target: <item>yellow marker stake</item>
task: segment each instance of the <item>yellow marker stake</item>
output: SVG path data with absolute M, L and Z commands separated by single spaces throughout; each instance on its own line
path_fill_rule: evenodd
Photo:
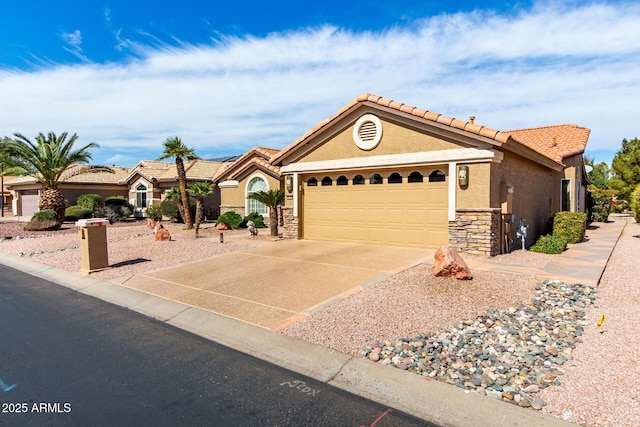
M 597 324 L 599 326 L 601 326 L 602 325 L 605 319 L 605 317 L 603 314 L 598 321 Z

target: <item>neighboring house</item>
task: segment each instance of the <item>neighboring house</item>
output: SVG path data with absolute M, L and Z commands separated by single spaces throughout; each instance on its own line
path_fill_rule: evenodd
M 108 196 L 121 196 L 127 198 L 135 208 L 134 212 L 136 217 L 144 217 L 148 206 L 155 204 L 160 204 L 164 197 L 165 192 L 178 185 L 175 162 L 166 162 L 146 160 L 140 162 L 133 168 L 127 168 L 112 166 L 115 173 L 99 172 L 69 176 L 63 173 L 59 187 L 64 197 L 73 205 L 79 195 L 91 193 L 101 195 L 104 201 Z M 38 203 L 40 191 L 43 187 L 34 177 L 27 176 L 16 178 L 6 185 L 13 196 L 13 215 L 30 216 L 38 211 Z M 214 175 L 221 167 L 230 163 L 219 161 L 194 160 L 185 162 L 188 183 L 199 181 L 212 181 Z M 220 199 L 220 190 L 216 188 L 213 195 L 205 199 L 205 211 L 215 216 L 219 213 Z M 73 164 L 69 170 L 78 166 Z
M 243 216 L 255 211 L 263 216 L 266 225 L 269 221 L 269 210 L 264 204 L 247 198 L 248 193 L 260 191 L 267 191 L 271 189 L 279 189 L 281 185 L 280 181 L 281 175 L 279 167 L 270 163 L 271 158 L 280 151 L 262 147 L 254 147 L 235 161 L 218 171 L 213 179 L 217 184 L 216 188 L 220 188 L 220 215 L 231 210 Z
M 145 216 L 146 208 L 151 205 L 160 204 L 166 192 L 172 188 L 178 186 L 177 170 L 174 162 L 168 162 L 144 160 L 137 164 L 123 181 L 128 189 L 128 197 L 130 202 L 135 208 L 136 216 Z M 213 181 L 213 177 L 219 169 L 229 163 L 203 160 L 184 161 L 188 184 L 198 181 Z M 220 202 L 220 190 L 216 187 L 213 195 L 205 198 L 205 212 L 214 217 L 219 214 Z
M 549 221 L 559 210 L 584 211 L 586 176 L 582 157 L 590 131 L 573 124 L 502 132 L 476 124 L 474 118 L 465 121 L 424 110 L 370 94 L 363 94 L 278 153 L 255 147 L 215 177 L 221 189 L 222 209 L 252 209 L 245 200 L 252 178 L 261 177 L 271 189 L 278 181 L 286 194 L 283 231 L 286 237 L 433 248 L 442 245 L 448 245 L 460 251 L 492 256 L 519 246 L 515 233 L 521 217 L 528 227 L 527 246 L 546 231 Z
M 7 184 L 12 180 L 16 178 L 15 176 L 3 176 L 2 179 L 2 203 L 3 215 L 7 211 L 11 211 L 12 203 L 13 198 L 10 190 L 8 189 Z
M 59 189 L 70 205 L 74 205 L 78 196 L 89 193 L 98 194 L 104 199 L 110 196 L 127 196 L 128 192 L 126 186 L 122 184 L 123 179 L 129 175 L 131 169 L 113 166 L 114 173 L 102 172 L 95 172 L 73 175 L 73 169 L 80 165 L 73 165 L 68 168 L 69 173 L 65 172 L 60 179 Z M 38 211 L 39 195 L 44 186 L 31 176 L 25 176 L 13 179 L 6 185 L 11 191 L 13 198 L 12 209 L 13 215 L 26 216 L 31 216 Z

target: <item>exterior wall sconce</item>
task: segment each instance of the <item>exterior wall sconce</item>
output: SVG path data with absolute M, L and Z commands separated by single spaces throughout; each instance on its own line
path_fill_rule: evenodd
M 291 175 L 287 175 L 289 176 L 286 176 L 285 181 L 286 189 L 288 193 L 292 193 L 293 191 L 293 178 Z
M 508 185 L 510 186 L 507 186 L 507 194 L 513 194 L 514 190 L 514 187 L 512 185 Z
M 458 172 L 458 176 L 459 186 L 462 187 L 467 187 L 469 184 L 469 167 L 466 165 L 461 165 L 459 168 Z

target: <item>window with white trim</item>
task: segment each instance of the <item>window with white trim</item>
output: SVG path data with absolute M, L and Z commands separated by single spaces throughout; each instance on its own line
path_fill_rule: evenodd
M 560 211 L 571 211 L 571 179 L 562 179 L 561 184 L 561 206 Z
M 263 178 L 259 176 L 254 176 L 249 182 L 247 186 L 247 194 L 263 191 L 268 191 L 268 184 Z M 264 216 L 269 214 L 269 208 L 265 204 L 253 199 L 247 199 L 247 215 L 250 213 L 255 212 Z
M 143 184 L 139 184 L 136 188 L 136 207 L 139 208 L 146 208 L 147 206 L 147 187 Z

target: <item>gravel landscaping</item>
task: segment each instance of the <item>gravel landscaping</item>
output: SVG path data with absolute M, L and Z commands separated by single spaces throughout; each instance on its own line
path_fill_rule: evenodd
M 640 426 L 640 327 L 640 290 L 639 281 L 640 225 L 629 221 L 608 263 L 600 285 L 597 289 L 564 283 L 542 283 L 525 276 L 475 270 L 473 280 L 464 282 L 432 277 L 429 265 L 419 265 L 374 284 L 357 293 L 317 310 L 301 321 L 283 330 L 285 334 L 432 378 L 525 407 L 532 407 L 559 418 L 589 426 Z M 113 280 L 139 273 L 269 243 L 270 239 L 262 229 L 260 239 L 247 239 L 247 230 L 225 231 L 225 245 L 219 244 L 219 234 L 209 223 L 202 228 L 199 239 L 176 224 L 164 224 L 172 235 L 172 242 L 153 242 L 153 232 L 141 223 L 109 227 L 109 261 L 115 268 L 91 275 L 95 278 Z M 0 251 L 28 257 L 35 261 L 74 271 L 80 268 L 77 230 L 71 223 L 61 231 L 36 234 L 23 232 L 21 223 L 0 222 Z M 510 254 L 494 257 L 491 262 L 542 267 L 554 256 L 518 251 Z M 606 318 L 600 327 L 595 323 L 603 314 Z

